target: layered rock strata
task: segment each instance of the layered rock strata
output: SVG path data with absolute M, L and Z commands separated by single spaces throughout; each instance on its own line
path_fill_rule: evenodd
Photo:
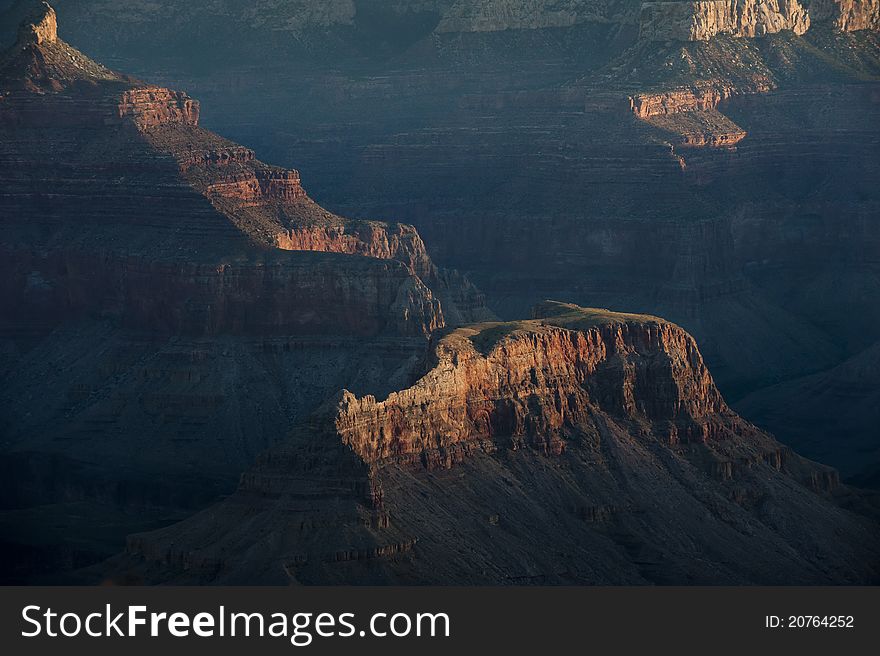
M 643 39 L 659 41 L 706 41 L 720 35 L 742 38 L 755 38 L 786 31 L 802 36 L 814 25 L 831 25 L 835 31 L 846 32 L 877 29 L 880 24 L 880 3 L 876 0 L 699 0 L 684 1 L 642 2 L 640 16 L 640 34 Z
M 26 218 L 42 205 L 38 221 L 47 225 L 49 250 L 38 257 L 21 252 L 9 256 L 16 270 L 4 286 L 6 299 L 25 312 L 54 298 L 59 318 L 88 297 L 78 286 L 88 287 L 92 275 L 106 293 L 93 294 L 83 312 L 102 312 L 139 325 L 212 334 L 226 330 L 238 332 L 274 325 L 281 330 L 325 330 L 338 322 L 338 330 L 375 334 L 386 327 L 425 335 L 447 323 L 439 301 L 425 284 L 436 284 L 453 322 L 490 317 L 479 293 L 465 279 L 434 267 L 414 227 L 350 221 L 325 211 L 307 197 L 298 172 L 264 164 L 250 151 L 198 127 L 199 104 L 184 93 L 145 84 L 102 68 L 57 38 L 55 11 L 42 2 L 24 23 L 17 44 L 0 59 L 5 92 L 0 107 L 0 128 L 9 135 L 5 141 L 7 193 L 3 200 L 10 212 L 9 246 L 34 245 Z M 139 270 L 168 282 L 158 306 L 150 302 L 125 307 L 138 283 Z M 328 298 L 354 304 L 347 321 L 332 312 L 320 317 Z M 42 193 L 32 185 L 37 177 L 57 186 L 53 194 Z M 37 288 L 20 282 L 30 277 L 47 281 Z M 118 233 L 123 224 L 139 231 L 127 237 Z M 361 307 L 365 299 L 378 302 L 382 309 Z M 81 150 L 76 143 L 87 135 L 91 145 Z M 88 189 L 104 201 L 89 204 Z M 171 214 L 185 211 L 184 227 Z M 358 256 L 371 261 L 341 258 L 330 253 Z M 316 251 L 304 259 L 291 251 Z M 117 210 L 122 220 L 114 223 L 110 211 Z M 89 250 L 103 253 L 90 263 Z M 57 275 L 56 271 L 77 271 L 77 275 Z M 285 309 L 269 300 L 283 298 Z M 181 262 L 188 249 L 191 262 Z
M 638 117 L 642 119 L 648 119 L 660 116 L 667 116 L 689 111 L 705 111 L 717 109 L 718 105 L 738 92 L 734 87 L 722 86 L 696 85 L 690 88 L 677 89 L 664 92 L 645 93 L 636 95 L 630 98 L 631 111 Z M 766 88 L 762 91 L 770 91 Z
M 694 2 L 644 2 L 641 7 L 640 32 L 642 38 L 653 40 L 705 41 L 724 34 L 736 37 L 753 38 L 788 30 L 800 35 L 810 28 L 810 12 L 797 0 L 703 0 Z
M 840 508 L 836 499 L 849 494 L 832 470 L 801 458 L 731 412 L 718 392 L 691 337 L 675 325 L 653 317 L 618 314 L 549 301 L 537 308 L 535 320 L 482 324 L 456 330 L 439 340 L 432 368 L 412 386 L 379 399 L 345 393 L 292 432 L 284 446 L 268 451 L 242 478 L 238 491 L 223 503 L 165 530 L 130 537 L 127 552 L 92 574 L 144 577 L 147 581 L 218 583 L 496 583 L 795 582 L 872 579 L 875 575 L 877 524 Z M 751 558 L 730 558 L 744 548 Z
M 381 403 L 371 396 L 360 399 L 344 392 L 334 426 L 343 441 L 367 462 L 422 460 L 430 468 L 438 458 L 459 452 L 464 444 L 503 438 L 537 443 L 542 450 L 559 455 L 565 448 L 563 437 L 587 421 L 595 405 L 603 412 L 656 422 L 653 432 L 672 443 L 708 440 L 717 428 L 704 420 L 729 413 L 713 383 L 691 338 L 674 325 L 648 317 L 610 314 L 551 303 L 537 309 L 539 320 L 494 324 L 463 330 L 443 340 L 437 350 L 438 365 L 411 389 L 392 394 Z M 644 353 L 666 353 L 669 357 L 644 357 Z
M 122 534 L 160 523 L 228 492 L 241 470 L 284 432 L 291 418 L 308 412 L 351 379 L 369 390 L 409 380 L 411 370 L 424 356 L 431 334 L 451 323 L 490 316 L 481 293 L 460 274 L 434 266 L 416 230 L 409 225 L 353 221 L 328 213 L 307 196 L 297 171 L 260 163 L 253 152 L 199 127 L 200 104 L 187 95 L 110 71 L 57 38 L 55 10 L 41 2 L 16 5 L 28 10 L 13 46 L 0 55 L 0 223 L 3 227 L 0 330 L 3 392 L 0 396 L 0 423 L 5 440 L 0 455 L 4 500 L 0 505 L 4 582 L 58 581 L 62 573 L 99 559 Z
M 146 130 L 158 126 L 173 123 L 178 123 L 186 125 L 197 125 L 199 117 L 199 104 L 184 93 L 156 87 L 145 87 L 127 91 L 122 94 L 119 104 L 119 116 L 124 119 L 128 118 L 132 120 L 139 129 Z

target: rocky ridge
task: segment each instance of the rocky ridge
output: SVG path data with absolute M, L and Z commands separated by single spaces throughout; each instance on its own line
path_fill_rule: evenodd
M 57 38 L 55 11 L 45 3 L 31 3 L 17 41 L 0 55 L 0 217 L 3 228 L 0 336 L 3 367 L 0 421 L 6 441 L 0 457 L 5 487 L 0 512 L 5 581 L 30 581 L 105 557 L 106 539 L 200 506 L 227 488 L 258 452 L 275 442 L 290 418 L 307 412 L 349 380 L 379 391 L 392 380 L 406 380 L 435 331 L 453 323 L 491 317 L 480 292 L 462 274 L 434 266 L 416 230 L 409 225 L 349 220 L 324 210 L 306 195 L 296 171 L 259 162 L 254 152 L 200 127 L 200 104 L 186 94 L 111 71 Z M 61 525 L 77 516 L 83 519 L 56 533 L 41 506 L 55 507 Z
M 278 280 L 274 271 L 284 271 L 282 279 L 292 275 L 289 289 L 312 289 L 302 276 L 309 270 L 289 261 L 292 251 L 342 253 L 403 263 L 407 283 L 378 296 L 392 315 L 399 309 L 403 326 L 415 319 L 415 332 L 427 333 L 447 323 L 439 303 L 418 276 L 422 275 L 438 285 L 452 320 L 468 320 L 488 316 L 478 292 L 460 276 L 440 272 L 433 264 L 413 227 L 374 222 L 368 233 L 359 224 L 328 213 L 307 197 L 298 172 L 258 162 L 253 152 L 199 128 L 199 104 L 184 93 L 151 85 L 105 70 L 57 38 L 55 11 L 43 2 L 35 15 L 26 20 L 19 42 L 0 59 L 5 91 L 0 107 L 0 124 L 12 132 L 5 149 L 13 160 L 34 155 L 17 149 L 34 148 L 26 136 L 46 130 L 46 141 L 72 138 L 60 130 L 87 130 L 95 135 L 93 151 L 118 149 L 120 143 L 129 143 L 129 151 L 121 155 L 131 161 L 134 152 L 144 159 L 134 174 L 141 178 L 145 167 L 152 168 L 156 178 L 174 178 L 175 194 L 185 196 L 194 208 L 190 220 L 199 215 L 215 224 L 232 250 L 225 255 L 226 261 L 198 263 L 199 276 L 207 283 L 188 306 L 215 317 L 231 306 L 206 288 L 228 289 L 227 273 L 240 270 L 227 259 L 241 252 L 272 266 L 268 275 L 264 264 L 243 268 L 261 281 Z M 112 223 L 102 222 L 96 225 L 83 224 L 75 242 L 111 249 L 101 279 L 131 282 L 135 276 L 110 273 L 137 254 L 131 240 L 117 241 Z M 140 207 L 127 221 L 162 233 L 152 250 L 185 247 L 174 224 L 158 222 Z M 176 272 L 183 286 L 178 293 L 170 291 L 163 302 L 182 301 L 201 286 L 187 287 L 191 275 L 185 267 Z M 32 195 L 21 176 L 9 171 L 13 186 L 6 202 L 21 203 Z M 208 318 L 200 330 L 213 332 L 221 327 L 243 326 L 239 318 Z M 319 223 L 336 225 L 325 239 L 302 238 Z M 326 267 L 338 269 L 336 288 L 347 275 L 343 259 L 324 259 Z M 395 267 L 375 261 L 369 264 L 379 276 Z M 247 275 L 235 275 L 244 284 L 236 305 L 248 295 Z M 28 303 L 26 286 L 13 293 L 16 302 Z M 68 301 L 83 297 L 72 287 L 63 287 Z M 150 265 L 144 269 L 170 271 L 178 264 Z M 189 320 L 173 320 L 174 330 L 194 326 Z M 201 195 L 215 210 L 213 219 L 195 194 Z M 365 309 L 350 316 L 376 316 L 377 311 Z M 63 255 L 74 268 L 81 255 Z M 58 159 L 40 163 L 48 169 L 59 167 Z M 303 321 L 298 319 L 292 323 L 281 321 L 286 330 Z M 59 194 L 40 202 L 59 203 Z M 395 231 L 407 234 L 403 240 L 388 234 Z M 168 155 L 176 162 L 176 171 L 167 165 Z M 39 273 L 46 267 L 28 259 Z M 102 173 L 110 170 L 106 162 L 100 162 Z M 168 310 L 175 316 L 190 309 Z M 143 189 L 135 185 L 131 190 L 140 195 Z M 54 276 L 46 272 L 38 274 L 49 280 Z M 60 255 L 45 256 L 46 264 Z M 120 162 L 117 171 L 132 165 Z M 60 231 L 72 228 L 61 222 Z M 332 239 L 342 231 L 345 239 Z M 146 315 L 134 310 L 140 321 Z M 356 295 L 342 294 L 352 301 Z

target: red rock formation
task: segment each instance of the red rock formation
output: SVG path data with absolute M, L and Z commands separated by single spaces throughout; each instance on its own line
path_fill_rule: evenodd
M 489 315 L 479 295 L 466 281 L 436 269 L 414 227 L 350 221 L 326 212 L 307 197 L 298 172 L 258 162 L 252 150 L 236 145 L 198 127 L 199 104 L 184 93 L 149 85 L 109 71 L 56 38 L 54 10 L 43 4 L 21 31 L 26 39 L 0 58 L 1 88 L 10 90 L 0 103 L 0 128 L 9 134 L 4 146 L 8 162 L 24 162 L 25 177 L 9 171 L 13 193 L 4 200 L 17 206 L 10 216 L 9 243 L 31 246 L 27 218 L 38 203 L 44 206 L 40 217 L 51 225 L 49 255 L 32 265 L 58 300 L 58 317 L 73 312 L 78 298 L 81 310 L 104 311 L 129 323 L 200 334 L 224 332 L 331 330 L 364 334 L 388 329 L 426 334 L 445 325 L 444 314 L 459 322 Z M 11 276 L 7 298 L 23 311 L 45 303 L 24 284 L 26 273 Z M 161 298 L 132 293 L 138 271 L 153 272 L 164 288 Z M 387 261 L 366 263 L 340 257 L 300 256 L 292 251 L 340 253 Z M 31 254 L 10 256 L 11 266 L 29 266 Z M 78 276 L 60 276 L 46 269 L 48 261 Z M 97 280 L 93 296 L 79 287 L 92 277 Z M 449 308 L 445 313 L 427 285 L 438 285 L 438 295 Z M 306 275 L 302 260 L 323 273 Z M 26 180 L 35 175 L 45 182 L 34 187 Z M 181 263 L 181 250 L 190 252 L 190 262 Z M 52 196 L 41 192 L 51 184 L 56 188 Z M 89 249 L 102 253 L 90 263 Z M 76 147 L 78 140 L 88 140 L 89 148 Z M 317 225 L 328 226 L 322 239 Z M 399 318 L 381 314 L 400 311 Z
M 690 111 L 701 111 L 717 109 L 719 104 L 739 91 L 729 86 L 719 86 L 709 85 L 685 88 L 662 92 L 637 94 L 630 98 L 630 108 L 637 117 L 644 119 Z M 763 88 L 756 91 L 766 91 L 770 88 Z
M 659 40 L 702 41 L 726 34 L 736 37 L 759 37 L 787 30 L 799 35 L 803 34 L 810 28 L 810 14 L 799 0 L 698 0 L 671 2 L 645 2 L 641 4 L 640 27 L 641 38 Z
M 306 193 L 302 187 L 298 171 L 275 169 L 258 169 L 251 172 L 244 172 L 223 177 L 219 180 L 208 185 L 206 191 L 208 198 L 213 200 L 220 198 L 241 201 L 244 206 L 255 207 L 267 202 L 291 202 L 305 197 Z M 285 250 L 310 250 L 289 248 Z
M 837 485 L 834 471 L 803 460 L 734 414 L 722 400 L 691 338 L 678 327 L 653 317 L 619 314 L 548 302 L 536 309 L 536 320 L 458 329 L 438 342 L 433 368 L 410 388 L 391 393 L 384 401 L 343 392 L 341 399 L 294 429 L 285 444 L 266 452 L 242 478 L 239 490 L 225 501 L 179 524 L 129 539 L 127 551 L 95 575 L 141 575 L 152 581 L 200 583 L 508 583 L 521 577 L 551 583 L 647 582 L 702 581 L 808 581 L 833 579 L 856 562 L 868 577 L 871 566 L 850 551 L 858 535 L 869 537 L 877 528 L 837 507 L 829 494 Z M 764 555 L 730 560 L 728 554 L 746 546 Z M 757 544 L 789 544 L 782 559 Z M 785 521 L 771 519 L 786 507 Z
M 132 120 L 139 129 L 148 130 L 159 125 L 170 123 L 178 123 L 197 126 L 199 118 L 199 103 L 182 92 L 156 87 L 144 87 L 126 91 L 122 93 L 119 103 L 118 110 L 120 118 Z
M 405 262 L 422 277 L 429 279 L 433 274 L 430 270 L 432 264 L 422 241 L 414 227 L 403 224 L 390 224 L 363 221 L 338 224 L 318 224 L 293 226 L 278 236 L 278 245 L 281 249 L 344 253 L 384 259 L 397 259 Z
M 499 438 L 538 443 L 541 449 L 558 454 L 564 449 L 563 436 L 577 430 L 597 410 L 654 424 L 654 432 L 666 434 L 670 441 L 706 441 L 716 428 L 706 418 L 729 413 L 702 361 L 693 340 L 679 328 L 662 320 L 607 313 L 583 313 L 570 306 L 545 306 L 535 321 L 485 325 L 464 329 L 444 338 L 437 348 L 438 365 L 411 389 L 398 392 L 381 402 L 370 396 L 359 399 L 344 393 L 336 420 L 337 433 L 369 464 L 389 460 L 417 460 L 431 467 L 469 443 L 491 442 Z M 498 343 L 481 346 L 497 337 Z
M 35 9 L 30 19 L 26 19 L 21 25 L 19 29 L 19 37 L 18 41 L 19 45 L 30 43 L 41 45 L 49 43 L 55 43 L 57 40 L 57 15 L 53 8 L 43 1 L 39 8 Z
M 723 85 L 704 85 L 664 92 L 638 94 L 629 98 L 631 111 L 639 118 L 671 135 L 675 145 L 690 147 L 733 147 L 747 137 L 747 132 L 717 110 L 719 105 L 743 90 Z M 770 90 L 759 85 L 749 93 Z

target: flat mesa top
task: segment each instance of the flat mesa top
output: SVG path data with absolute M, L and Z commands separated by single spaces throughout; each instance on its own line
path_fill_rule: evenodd
M 554 328 L 559 328 L 575 331 L 583 331 L 597 326 L 630 324 L 631 325 L 671 325 L 671 323 L 659 317 L 648 315 L 616 312 L 602 308 L 585 308 L 574 304 L 547 300 L 532 309 L 534 318 L 507 322 L 488 322 L 462 327 L 449 334 L 443 341 L 457 341 L 463 338 L 469 340 L 477 350 L 486 356 L 504 339 L 515 335 L 540 334 Z

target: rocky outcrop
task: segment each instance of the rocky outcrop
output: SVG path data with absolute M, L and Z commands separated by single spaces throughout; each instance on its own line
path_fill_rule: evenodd
M 799 0 L 702 0 L 691 2 L 642 2 L 640 22 L 640 34 L 643 39 L 652 40 L 704 41 L 723 34 L 738 37 L 754 38 L 789 30 L 799 35 L 806 32 L 810 25 L 810 14 Z
M 534 320 L 463 327 L 440 340 L 431 370 L 411 387 L 389 394 L 384 401 L 346 393 L 293 430 L 284 444 L 265 452 L 242 478 L 238 491 L 220 504 L 166 529 L 130 537 L 126 553 L 95 569 L 94 576 L 142 577 L 151 582 L 220 583 L 540 583 L 814 581 L 873 577 L 870 541 L 877 526 L 838 507 L 831 495 L 838 485 L 834 471 L 804 460 L 734 414 L 719 395 L 691 338 L 679 328 L 660 319 L 548 302 L 536 308 Z M 776 549 L 757 549 L 749 559 L 729 559 L 730 552 L 760 544 L 785 546 L 783 558 Z M 442 558 L 452 548 L 457 558 Z
M 684 148 L 721 148 L 732 149 L 748 136 L 746 131 L 720 112 L 712 110 L 708 111 L 688 112 L 674 115 L 658 116 L 647 122 L 662 131 L 664 135 L 668 135 L 672 144 Z M 687 160 L 682 158 L 683 171 L 687 169 Z
M 239 201 L 245 206 L 256 206 L 268 202 L 291 202 L 305 197 L 306 193 L 301 184 L 299 173 L 293 170 L 259 168 L 252 171 L 226 176 L 215 182 L 210 183 L 205 191 L 209 199 L 230 199 Z
M 93 95 L 62 92 L 45 97 L 28 93 L 13 92 L 6 95 L 0 103 L 0 125 L 28 128 L 57 128 L 61 127 L 89 129 L 98 129 L 122 125 L 130 125 L 141 131 L 152 130 L 164 124 L 197 126 L 199 115 L 199 103 L 184 93 L 156 87 L 141 87 L 119 92 L 112 88 Z M 50 79 L 52 74 L 47 74 L 43 79 Z
M 670 91 L 638 94 L 629 98 L 630 108 L 634 115 L 670 135 L 676 145 L 691 147 L 731 148 L 746 138 L 747 132 L 716 109 L 719 105 L 734 95 L 741 94 L 743 90 L 724 85 L 696 85 L 689 88 L 678 89 Z
M 631 111 L 638 117 L 644 119 L 690 111 L 703 111 L 716 109 L 719 104 L 739 91 L 735 88 L 727 86 L 702 85 L 662 92 L 637 94 L 630 98 Z
M 293 226 L 277 236 L 278 247 L 287 250 L 295 250 L 343 253 L 385 259 L 395 259 L 405 262 L 421 277 L 427 279 L 433 276 L 432 263 L 422 240 L 415 228 L 404 224 L 390 224 L 366 221 L 336 222 L 328 222 Z
M 11 43 L 0 41 L 0 64 L 0 77 L 3 81 L 3 92 L 23 90 L 33 93 L 57 92 L 74 84 L 85 82 L 92 84 L 99 82 L 122 81 L 122 77 L 90 59 L 58 38 L 56 12 L 46 3 L 33 0 L 21 0 L 10 8 L 0 18 L 19 25 L 15 40 Z M 0 35 L 7 30 L 0 28 Z
M 657 319 L 591 311 L 561 304 L 547 304 L 538 310 L 539 319 L 529 322 L 493 324 L 461 330 L 443 339 L 437 349 L 438 365 L 411 389 L 392 394 L 384 401 L 344 393 L 335 422 L 338 435 L 369 464 L 391 460 L 420 461 L 430 468 L 455 457 L 469 443 L 491 443 L 500 438 L 538 445 L 544 451 L 559 454 L 565 447 L 564 436 L 574 431 L 596 411 L 647 422 L 671 441 L 707 441 L 715 429 L 705 418 L 729 413 L 713 383 L 691 338 L 678 327 Z
M 119 122 L 130 122 L 143 131 L 168 123 L 198 125 L 199 104 L 185 93 L 145 84 L 107 69 L 58 38 L 56 12 L 46 2 L 22 5 L 27 16 L 21 24 L 18 40 L 13 47 L 0 54 L 0 77 L 6 97 L 0 105 L 0 123 L 30 126 L 76 125 L 82 127 L 101 127 Z M 34 96 L 35 93 L 52 95 L 49 99 Z M 72 85 L 83 85 L 73 91 Z
M 185 93 L 157 87 L 144 87 L 125 91 L 121 96 L 119 103 L 119 118 L 132 120 L 139 129 L 148 130 L 157 126 L 169 123 L 177 123 L 189 125 L 198 125 L 200 107 L 198 102 L 192 99 Z
M 32 10 L 31 15 L 22 22 L 19 31 L 18 46 L 21 47 L 28 44 L 42 45 L 57 42 L 57 15 L 53 8 L 44 2 Z
M 864 30 L 880 30 L 880 0 L 811 0 L 808 5 L 811 18 L 815 23 L 831 23 L 835 29 L 844 32 L 850 32 Z

